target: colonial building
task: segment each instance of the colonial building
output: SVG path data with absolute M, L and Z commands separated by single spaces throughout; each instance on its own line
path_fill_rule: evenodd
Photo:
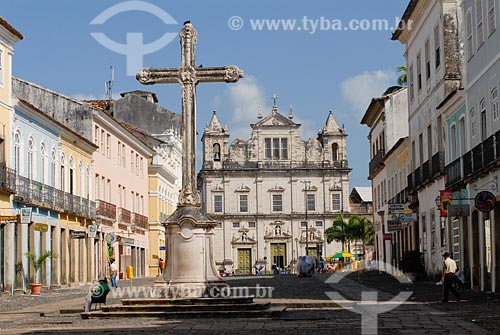
M 91 104 L 106 111 L 117 120 L 138 138 L 154 150 L 152 158 L 148 161 L 149 213 L 149 242 L 150 250 L 148 262 L 150 275 L 159 275 L 158 263 L 160 258 L 166 259 L 167 255 L 165 239 L 165 229 L 161 222 L 165 222 L 166 218 L 175 211 L 181 186 L 182 174 L 182 141 L 180 137 L 181 125 L 180 115 L 172 112 L 159 105 L 157 95 L 152 92 L 138 90 L 129 92 L 121 93 L 122 98 L 110 102 L 109 100 L 87 101 Z
M 388 226 L 389 210 L 388 203 L 392 202 L 393 198 L 402 204 L 406 204 L 408 200 L 403 191 L 402 196 L 396 197 L 406 186 L 406 176 L 409 168 L 407 160 L 403 160 L 390 169 L 384 162 L 395 147 L 399 146 L 401 141 L 408 136 L 408 108 L 407 89 L 399 87 L 390 87 L 381 98 L 373 98 L 360 123 L 367 125 L 370 129 L 369 135 L 371 160 L 369 164 L 369 174 L 368 179 L 372 181 L 373 202 L 374 206 L 373 215 L 373 220 L 375 231 L 375 252 L 377 260 L 389 263 L 397 264 L 397 256 L 392 251 L 397 249 L 396 245 L 397 241 L 393 232 L 401 230 L 401 225 L 393 226 Z M 411 232 L 415 236 L 416 231 L 414 225 Z
M 457 139 L 455 144 L 457 148 L 462 144 L 468 148 L 463 153 L 460 170 L 464 173 L 458 178 L 463 180 L 457 188 L 473 199 L 480 191 L 492 192 L 497 201 L 494 210 L 472 208 L 470 219 L 463 226 L 465 236 L 462 250 L 471 286 L 486 291 L 498 292 L 500 288 L 500 206 L 498 202 L 500 198 L 498 162 L 500 158 L 500 118 L 498 93 L 500 82 L 500 33 L 499 29 L 500 7 L 498 1 L 490 0 L 464 0 L 465 27 L 463 39 L 465 47 L 465 88 L 466 94 L 465 131 L 467 140 Z M 462 126 L 459 118 L 457 128 Z M 457 149 L 455 158 L 459 159 Z
M 15 260 L 12 253 L 8 254 L 8 250 L 12 250 L 15 237 L 15 228 L 16 220 L 12 218 L 17 214 L 13 210 L 11 204 L 11 195 L 13 192 L 15 184 L 15 172 L 10 167 L 11 135 L 11 125 L 13 117 L 13 107 L 11 93 L 12 63 L 13 61 L 13 48 L 14 44 L 23 39 L 23 35 L 2 18 L 0 16 L 0 291 L 7 289 L 11 289 L 15 274 Z M 11 285 L 7 285 L 10 281 Z
M 96 149 L 93 154 L 90 169 L 89 181 L 84 180 L 92 185 L 82 189 L 91 191 L 86 196 L 96 202 L 96 214 L 94 224 L 81 226 L 89 234 L 85 236 L 74 233 L 73 238 L 83 237 L 86 242 L 63 241 L 83 250 L 88 247 L 86 253 L 92 256 L 78 259 L 69 258 L 76 262 L 86 262 L 87 271 L 90 275 L 79 275 L 74 281 L 95 279 L 99 276 L 109 274 L 108 262 L 110 258 L 115 258 L 118 264 L 121 279 L 126 277 L 126 266 L 133 266 L 135 277 L 148 275 L 147 257 L 148 253 L 148 207 L 147 162 L 153 152 L 150 148 L 127 130 L 124 126 L 105 111 L 80 101 L 19 78 L 14 78 L 13 83 L 14 93 L 21 99 L 26 101 L 95 145 Z M 68 164 L 60 167 L 71 174 L 70 156 L 65 156 L 61 158 Z M 71 187 L 67 180 L 61 179 L 61 187 L 67 190 Z M 73 174 L 79 174 L 79 164 L 76 160 Z M 73 219 L 61 216 L 58 221 L 65 222 Z M 84 164 L 84 175 L 88 169 Z M 75 187 L 75 192 L 79 192 Z
M 446 219 L 442 218 L 436 198 L 439 199 L 440 191 L 445 189 L 444 167 L 447 138 L 447 115 L 444 109 L 439 108 L 451 94 L 460 89 L 462 85 L 462 65 L 459 34 L 462 23 L 460 9 L 461 1 L 411 0 L 403 16 L 401 28 L 394 32 L 392 39 L 400 42 L 406 47 L 405 54 L 408 77 L 409 131 L 410 171 L 407 171 L 409 192 L 412 196 L 411 208 L 418 213 L 419 241 L 420 249 L 424 254 L 426 269 L 429 275 L 439 275 L 442 267 L 442 255 L 444 251 L 451 251 Z
M 13 209 L 19 211 L 23 208 L 30 208 L 32 212 L 31 223 L 17 223 L 16 234 L 12 249 L 8 253 L 21 268 L 14 282 L 14 287 L 26 289 L 26 284 L 34 281 L 35 274 L 25 255 L 30 252 L 38 256 L 47 251 L 51 251 L 59 255 L 45 264 L 37 280 L 47 287 L 89 282 L 92 280 L 91 269 L 87 264 L 92 255 L 90 248 L 92 241 L 86 238 L 88 228 L 95 219 L 95 204 L 90 198 L 90 170 L 92 155 L 96 148 L 92 143 L 52 118 L 26 101 L 16 99 L 13 127 L 13 149 L 11 153 L 12 166 L 16 173 L 15 193 L 13 199 Z
M 205 127 L 202 138 L 203 146 L 203 165 L 198 178 L 199 188 L 202 192 L 202 201 L 207 212 L 220 224 L 215 230 L 215 258 L 218 265 L 239 273 L 250 273 L 255 262 L 265 264 L 268 271 L 273 263 L 280 267 L 293 266 L 300 255 L 317 255 L 318 251 L 324 256 L 341 250 L 340 243 L 326 244 L 324 232 L 341 212 L 349 216 L 349 168 L 347 159 L 346 130 L 338 125 L 331 111 L 316 139 L 303 140 L 299 134 L 300 124 L 294 122 L 291 108 L 288 118 L 280 113 L 275 99 L 271 114 L 265 117 L 259 113 L 257 123 L 251 124 L 252 132 L 249 140 L 236 139 L 229 145 L 229 129 L 221 124 L 215 112 L 209 125 Z

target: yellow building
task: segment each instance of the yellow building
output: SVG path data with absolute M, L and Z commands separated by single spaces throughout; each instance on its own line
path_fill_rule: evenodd
M 14 275 L 14 266 L 12 257 L 7 257 L 5 251 L 12 248 L 12 243 L 15 233 L 15 224 L 11 217 L 16 214 L 12 208 L 11 202 L 15 181 L 15 174 L 10 168 L 10 155 L 11 141 L 10 136 L 13 111 L 11 92 L 12 65 L 13 53 L 13 45 L 18 41 L 23 39 L 23 35 L 15 29 L 6 21 L 0 17 L 0 291 L 10 288 L 8 284 L 12 279 Z
M 95 252 L 103 249 L 96 245 L 95 237 L 89 237 L 87 234 L 93 225 L 93 219 L 95 219 L 95 205 L 91 197 L 91 177 L 92 155 L 96 148 L 94 144 L 80 137 L 75 137 L 74 133 L 68 132 L 67 136 L 60 136 L 61 146 L 59 163 L 61 167 L 60 184 L 60 189 L 70 196 L 69 204 L 74 210 L 59 213 L 59 227 L 68 243 L 60 245 L 60 254 L 59 265 L 62 271 L 68 277 L 62 278 L 62 282 L 73 283 L 80 283 L 91 282 L 96 276 L 96 261 Z
M 151 276 L 159 275 L 159 259 L 167 260 L 168 255 L 168 250 L 166 250 L 165 235 L 165 229 L 161 222 L 165 222 L 167 217 L 175 211 L 180 188 L 181 176 L 182 144 L 180 139 L 176 136 L 172 134 L 155 135 L 155 137 L 163 141 L 161 145 L 157 147 L 148 167 L 149 191 L 149 236 L 150 256 L 149 263 Z

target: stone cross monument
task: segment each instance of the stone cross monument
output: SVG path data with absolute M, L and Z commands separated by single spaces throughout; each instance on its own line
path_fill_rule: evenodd
M 182 172 L 182 186 L 176 211 L 166 221 L 167 253 L 166 265 L 163 277 L 167 285 L 166 296 L 171 297 L 188 297 L 204 296 L 211 285 L 221 281 L 217 273 L 213 256 L 213 229 L 217 224 L 201 210 L 200 194 L 197 188 L 196 159 L 196 85 L 201 82 L 222 82 L 233 83 L 238 81 L 243 75 L 243 71 L 236 66 L 212 67 L 196 67 L 195 60 L 195 50 L 197 42 L 197 32 L 188 20 L 180 32 L 181 56 L 181 66 L 177 68 L 144 68 L 137 75 L 137 80 L 146 85 L 169 83 L 179 83 L 182 88 L 182 129 L 183 149 Z

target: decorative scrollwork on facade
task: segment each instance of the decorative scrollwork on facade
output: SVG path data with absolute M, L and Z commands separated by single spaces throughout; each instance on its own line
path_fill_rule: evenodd
M 182 190 L 181 191 L 179 197 L 178 206 L 201 206 L 201 199 L 200 192 L 197 190 L 192 190 L 191 184 L 189 184 Z

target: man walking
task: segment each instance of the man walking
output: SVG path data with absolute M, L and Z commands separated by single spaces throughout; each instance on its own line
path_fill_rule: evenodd
M 110 259 L 110 263 L 111 283 L 112 288 L 118 288 L 116 280 L 118 273 L 118 267 L 116 264 L 114 259 Z
M 455 274 L 457 267 L 456 262 L 450 258 L 450 254 L 446 251 L 443 255 L 444 259 L 443 270 L 441 281 L 443 284 L 443 302 L 448 302 L 449 291 L 451 290 L 454 295 L 455 295 L 457 302 L 460 300 L 460 294 L 456 290 L 453 284 L 456 280 L 456 276 Z

